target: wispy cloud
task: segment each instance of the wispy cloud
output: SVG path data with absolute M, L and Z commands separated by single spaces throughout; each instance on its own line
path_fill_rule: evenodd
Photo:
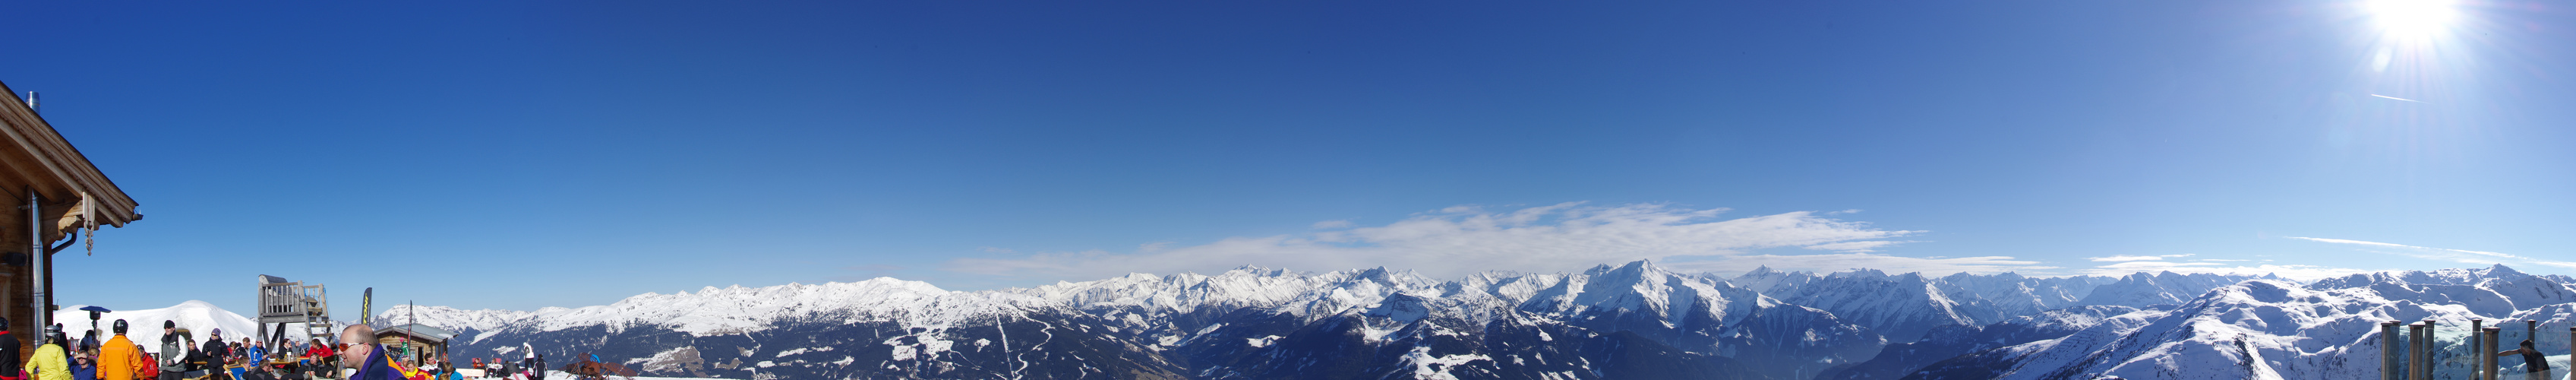
M 2243 259 L 2196 259 L 2188 261 L 2167 261 L 2167 259 L 2190 257 L 2194 254 L 2149 255 L 2090 257 L 2089 261 L 2110 263 L 2083 270 L 2084 274 L 2107 276 L 2121 276 L 2139 272 L 2206 273 L 2240 275 L 2259 275 L 2270 274 L 2297 280 L 2309 280 L 2365 272 L 2369 270 L 2307 265 L 2283 265 L 2265 264 L 2248 266 L 2243 264 L 2221 263 L 2251 261 Z
M 2370 94 L 2370 96 L 2387 99 L 2409 102 L 2416 103 L 2427 103 L 2422 101 L 2410 99 L 2401 98 L 2389 96 L 2376 94 Z
M 2364 251 L 2434 260 L 2442 260 L 2463 263 L 2488 265 L 2499 264 L 2527 264 L 2576 269 L 2576 262 L 2540 259 L 2494 252 L 2415 246 L 2391 243 L 2341 239 L 2302 237 L 2287 237 L 2287 238 L 2318 242 L 2364 246 Z
M 2174 255 L 2146 256 L 2119 256 L 2119 255 L 2104 257 L 2092 257 L 2087 259 L 2091 261 L 2102 262 L 2144 261 L 2153 260 L 2162 260 L 2168 258 L 2175 258 L 2192 256 L 2192 254 L 2178 254 Z
M 1829 272 L 1853 269 L 1875 269 L 1892 273 L 1919 272 L 1936 275 L 1964 272 L 1986 274 L 2022 271 L 2045 271 L 2059 268 L 2052 266 L 2043 266 L 2037 261 L 2023 260 L 2008 256 L 1961 257 L 1953 258 L 1921 258 L 1862 253 L 1807 255 L 1749 255 L 1729 256 L 1713 260 L 1661 262 L 1663 266 L 1684 271 L 1702 271 L 1716 273 L 1731 273 L 1748 271 L 1764 265 L 1779 270 Z
M 1838 251 L 1849 253 L 1861 253 L 1874 252 L 1878 248 L 1899 244 L 1910 243 L 1915 241 L 1896 241 L 1875 240 L 1871 241 L 1854 241 L 1811 245 L 1803 247 L 1804 249 Z
M 1107 277 L 1132 272 L 1162 273 L 1189 272 L 1209 273 L 1247 264 L 1301 270 L 1332 270 L 1378 266 L 1419 270 L 1427 275 L 1453 277 L 1484 270 L 1552 272 L 1639 259 L 1656 259 L 1690 267 L 1725 268 L 1793 264 L 1868 266 L 1890 270 L 1943 270 L 1973 268 L 1986 273 L 2036 264 L 2004 257 L 1933 259 L 1907 258 L 1864 253 L 1901 242 L 1886 239 L 1920 234 L 1924 231 L 1880 229 L 1866 223 L 1831 219 L 1814 212 L 1795 212 L 1728 219 L 1719 217 L 1726 209 L 1689 209 L 1656 204 L 1592 206 L 1578 202 L 1497 211 L 1477 206 L 1458 206 L 1425 213 L 1384 225 L 1262 237 L 1232 237 L 1201 245 L 1158 247 L 1123 253 L 1100 251 L 1038 253 L 1016 258 L 959 258 L 944 265 L 948 271 L 1021 278 L 1078 280 Z M 1790 247 L 1845 252 L 1815 255 L 1749 255 L 1753 250 Z

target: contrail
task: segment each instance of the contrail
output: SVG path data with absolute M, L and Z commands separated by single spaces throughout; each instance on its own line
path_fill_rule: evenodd
M 2422 101 L 2400 98 L 2388 96 L 2375 94 L 2371 94 L 2370 96 L 2387 99 L 2410 102 L 2419 103 L 2430 104 Z

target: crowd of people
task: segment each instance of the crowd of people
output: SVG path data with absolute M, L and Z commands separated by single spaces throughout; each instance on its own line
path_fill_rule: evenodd
M 374 338 L 374 329 L 362 324 L 343 329 L 336 344 L 316 339 L 273 349 L 256 339 L 225 340 L 220 329 L 209 330 L 202 345 L 189 330 L 178 328 L 176 321 L 164 321 L 159 353 L 145 352 L 144 347 L 127 338 L 128 322 L 120 319 L 113 322 L 113 336 L 102 341 L 94 329 L 77 341 L 68 340 L 60 324 L 46 326 L 30 356 L 21 354 L 22 339 L 7 329 L 7 318 L 0 318 L 0 380 L 306 380 L 344 378 L 351 380 L 469 380 L 463 369 L 477 370 L 487 379 L 542 380 L 546 378 L 543 355 L 531 355 L 518 361 L 472 359 L 466 368 L 457 367 L 443 355 L 423 361 L 396 357 Z
M 464 371 L 444 355 L 417 361 L 420 365 L 414 366 L 412 358 L 396 358 L 383 344 L 343 345 L 338 357 L 343 363 L 356 363 L 348 378 L 352 380 L 469 380 Z M 547 377 L 544 356 L 533 353 L 513 366 L 493 366 L 506 363 L 496 357 L 487 363 L 476 359 L 468 362 L 481 367 L 482 379 L 543 380 Z M 361 323 L 342 330 L 340 337 L 343 342 L 373 342 L 374 329 Z

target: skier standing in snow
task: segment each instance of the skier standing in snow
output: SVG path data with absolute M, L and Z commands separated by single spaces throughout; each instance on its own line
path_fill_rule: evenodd
M 64 347 L 63 336 L 58 332 L 50 331 L 41 338 L 40 345 L 26 363 L 23 369 L 34 380 L 72 380 L 67 355 L 68 351 Z
M 127 338 L 128 322 L 122 319 L 114 321 L 112 327 L 114 335 L 100 349 L 100 354 L 97 361 L 102 371 L 101 380 L 135 380 L 135 375 L 150 365 L 141 356 L 140 347 Z
M 203 345 L 200 351 L 202 355 L 197 358 L 204 363 L 203 369 L 212 372 L 227 372 L 226 365 L 232 356 L 232 349 L 224 341 L 221 335 L 221 329 L 210 329 L 209 338 Z
M 185 377 L 188 352 L 193 349 L 181 340 L 181 336 L 177 334 L 175 321 L 165 320 L 164 331 L 161 341 L 161 348 L 158 352 L 159 380 L 178 380 Z
M 64 332 L 65 328 L 60 324 L 55 324 L 46 328 L 44 338 L 48 339 L 48 342 L 55 344 L 57 348 L 61 353 L 65 360 L 65 369 L 67 373 L 69 369 L 69 360 L 75 356 L 73 348 L 75 342 L 68 339 L 68 335 Z

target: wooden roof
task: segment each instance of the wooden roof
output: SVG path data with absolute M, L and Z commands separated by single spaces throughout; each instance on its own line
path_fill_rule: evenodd
M 136 210 L 137 204 L 20 98 L 19 92 L 0 82 L 0 92 L 9 93 L 6 104 L 0 104 L 0 133 L 8 140 L 0 143 L 0 199 L 9 199 L 23 204 L 27 191 L 34 190 L 42 200 L 42 213 L 55 221 L 44 226 L 45 241 L 58 241 L 64 232 L 81 225 L 84 212 L 82 203 L 86 200 L 92 208 L 86 214 L 95 215 L 101 227 L 118 227 L 143 217 Z
M 414 341 L 422 341 L 434 343 L 443 343 L 455 337 L 456 333 L 432 326 L 417 324 L 406 324 L 396 325 L 380 322 L 369 325 L 376 330 L 376 334 L 379 338 L 389 335 L 401 335 L 409 337 Z

